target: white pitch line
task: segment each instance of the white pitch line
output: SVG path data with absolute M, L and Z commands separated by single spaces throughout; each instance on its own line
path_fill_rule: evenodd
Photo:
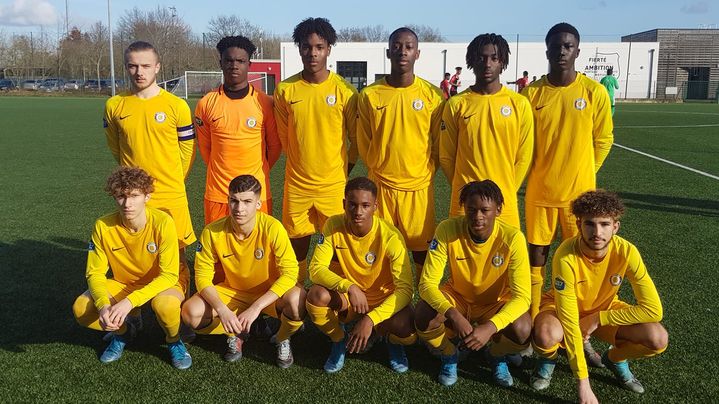
M 713 127 L 719 127 L 719 124 L 699 124 L 695 125 L 652 125 L 644 126 L 640 125 L 636 126 L 615 126 L 614 128 L 622 129 L 627 128 L 633 128 L 631 129 L 638 128 L 690 128 Z
M 614 146 L 645 156 L 677 167 L 705 176 L 719 181 L 719 177 L 702 171 L 667 160 L 644 152 L 621 145 L 614 142 Z
M 689 115 L 687 114 L 696 115 L 719 115 L 719 113 L 705 112 L 694 112 L 672 111 L 668 111 L 646 110 L 647 111 L 640 110 L 620 110 L 621 113 L 649 113 L 672 114 L 678 114 Z

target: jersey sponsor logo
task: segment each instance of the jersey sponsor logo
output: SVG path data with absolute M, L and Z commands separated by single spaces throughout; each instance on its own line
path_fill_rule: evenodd
M 113 247 L 112 250 L 113 252 L 118 251 L 125 248 L 126 247 L 122 246 L 120 247 Z
M 326 102 L 329 106 L 333 106 L 335 105 L 337 100 L 335 95 L 328 95 L 326 98 Z
M 223 116 L 219 116 L 221 117 L 213 118 L 212 121 L 213 123 L 223 118 Z
M 420 99 L 415 99 L 412 103 L 412 108 L 417 111 L 421 111 L 424 107 L 424 102 Z
M 446 130 L 446 125 L 444 121 L 445 120 L 441 120 L 440 125 L 440 130 Z
M 96 247 L 95 246 L 95 245 L 91 240 L 88 244 L 88 251 L 94 251 Z
M 376 254 L 372 252 L 368 252 L 364 257 L 367 264 L 371 265 L 375 262 L 376 258 Z
M 574 105 L 575 109 L 580 110 L 580 111 L 586 108 L 587 104 L 586 100 L 585 99 L 580 97 L 581 98 L 576 99 L 574 103 Z
M 123 116 L 119 116 L 119 120 L 123 120 L 129 117 L 131 115 L 130 114 Z
M 163 112 L 157 112 L 156 114 L 155 112 L 154 118 L 157 123 L 163 123 L 166 119 L 167 117 L 165 113 Z
M 504 257 L 498 253 L 496 253 L 492 258 L 491 262 L 493 266 L 497 268 L 501 267 L 504 263 Z
M 317 244 L 319 245 L 323 244 L 325 239 L 324 235 L 320 233 L 319 236 Z
M 246 123 L 247 127 L 251 128 L 255 128 L 255 127 L 257 124 L 257 120 L 253 117 L 249 117 L 246 121 Z
M 538 111 L 542 109 L 548 105 L 543 105 L 541 106 L 537 106 L 536 105 L 535 110 Z
M 562 278 L 556 277 L 554 282 L 554 286 L 555 290 L 560 291 L 564 290 L 565 288 L 565 282 L 561 279 Z
M 500 110 L 501 115 L 505 117 L 509 117 L 511 115 L 512 111 L 511 107 L 506 105 L 505 105 L 501 107 Z
M 467 115 L 462 116 L 464 117 L 462 118 L 466 120 L 475 115 L 475 113 Z
M 189 233 L 183 237 L 185 238 L 183 239 L 187 239 L 191 237 L 193 233 L 191 232 Z
M 197 126 L 202 127 L 204 123 L 203 123 L 202 119 L 198 118 L 200 117 L 195 117 L 195 122 Z
M 382 110 L 386 108 L 387 106 L 388 105 L 384 105 L 382 106 L 376 106 L 376 110 Z
M 158 249 L 157 244 L 154 242 L 149 242 L 146 247 L 147 251 L 152 254 L 156 253 Z
M 233 256 L 235 254 L 231 253 L 229 254 L 225 254 L 221 255 L 224 257 L 222 258 L 228 258 Z
M 623 279 L 622 278 L 619 274 L 613 274 L 609 279 L 609 281 L 611 285 L 616 287 L 621 285 Z
M 288 103 L 291 105 L 293 105 L 297 103 L 302 102 L 302 100 L 296 100 L 292 101 L 292 100 Z
M 203 247 L 201 243 L 197 243 L 196 250 L 196 252 L 201 252 L 203 249 Z
M 254 252 L 254 256 L 257 260 L 261 260 L 264 257 L 265 253 L 263 249 L 261 248 L 257 248 Z
M 432 251 L 436 250 L 438 245 L 438 241 L 436 239 L 432 239 L 429 244 L 429 250 Z

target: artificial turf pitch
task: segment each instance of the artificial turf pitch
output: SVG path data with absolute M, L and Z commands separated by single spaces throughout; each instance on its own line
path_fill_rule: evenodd
M 460 382 L 448 389 L 435 382 L 440 362 L 419 346 L 409 348 L 410 372 L 397 376 L 387 367 L 386 350 L 380 342 L 368 354 L 350 357 L 341 373 L 327 376 L 321 369 L 329 349 L 329 341 L 311 326 L 293 338 L 295 365 L 286 371 L 274 366 L 275 347 L 264 341 L 247 342 L 241 362 L 230 364 L 222 361 L 223 337 L 201 337 L 188 348 L 194 360 L 191 370 L 177 371 L 170 366 L 161 331 L 145 310 L 145 332 L 129 347 L 120 361 L 104 366 L 97 358 L 105 346 L 100 333 L 82 328 L 72 319 L 71 306 L 75 297 L 86 289 L 84 274 L 87 241 L 95 218 L 114 209 L 113 201 L 102 191 L 105 179 L 114 166 L 102 129 L 103 99 L 23 97 L 0 97 L 0 168 L 0 275 L 5 282 L 0 291 L 0 402 L 160 401 L 283 402 L 333 401 L 346 402 L 495 402 L 576 401 L 575 384 L 565 359 L 561 359 L 549 390 L 537 394 L 528 386 L 529 370 L 514 369 L 515 387 L 506 389 L 492 385 L 491 370 L 479 354 L 460 364 Z M 719 350 L 716 341 L 719 306 L 719 245 L 719 181 L 614 146 L 598 177 L 600 186 L 620 193 L 628 207 L 619 233 L 637 245 L 663 300 L 664 324 L 670 335 L 669 349 L 659 357 L 632 363 L 632 369 L 648 391 L 637 396 L 618 387 L 608 370 L 590 370 L 593 389 L 601 402 L 707 402 L 719 400 Z M 719 172 L 719 106 L 715 104 L 619 104 L 615 115 L 616 143 L 718 176 Z M 187 183 L 191 211 L 197 236 L 201 232 L 205 166 L 198 155 Z M 279 217 L 282 195 L 283 159 L 272 170 L 275 217 Z M 438 218 L 446 218 L 448 199 L 444 174 L 436 175 Z M 630 286 L 622 287 L 622 297 L 631 300 Z M 360 165 L 352 175 L 363 173 Z

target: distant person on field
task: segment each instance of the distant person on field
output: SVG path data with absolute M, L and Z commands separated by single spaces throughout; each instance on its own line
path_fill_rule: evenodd
M 517 79 L 517 80 L 511 82 L 507 82 L 507 84 L 516 84 L 517 87 L 516 92 L 521 93 L 522 90 L 530 83 L 529 79 L 529 75 L 528 71 L 524 71 L 522 77 Z M 536 81 L 536 77 L 535 75 L 535 79 Z
M 180 307 L 189 285 L 179 277 L 179 253 L 177 235 L 174 222 L 168 214 L 147 205 L 154 191 L 153 178 L 140 168 L 119 167 L 111 174 L 107 181 L 105 189 L 115 200 L 118 211 L 102 217 L 96 221 L 88 249 L 86 272 L 88 290 L 77 298 L 73 306 L 74 315 L 79 324 L 92 329 L 112 332 L 109 344 L 100 357 L 100 362 L 107 363 L 120 359 L 125 347 L 137 331 L 133 322 L 127 322 L 130 311 L 139 311 L 140 307 L 149 301 L 165 336 L 173 367 L 183 370 L 191 366 L 192 360 L 179 336 L 180 320 Z M 108 269 L 112 277 L 107 277 Z
M 619 89 L 618 81 L 613 75 L 613 68 L 607 68 L 607 75 L 600 80 L 600 82 L 607 90 L 609 94 L 611 102 L 611 112 L 613 117 L 615 110 L 615 89 Z
M 462 67 L 456 67 L 455 70 L 455 74 L 451 76 L 451 78 L 449 82 L 450 86 L 450 97 L 456 95 L 458 92 L 458 87 L 461 86 L 461 82 L 460 77 L 462 71 Z
M 537 76 L 535 75 L 536 76 L 532 76 L 532 80 L 530 81 L 530 85 L 531 84 L 537 81 Z
M 450 86 L 449 81 L 450 77 L 450 73 L 445 73 L 444 75 L 444 79 L 442 80 L 440 84 L 440 88 L 442 91 L 443 96 L 445 100 L 449 98 L 450 96 Z
M 660 323 L 663 315 L 662 305 L 657 290 L 637 249 L 632 243 L 616 235 L 620 226 L 619 220 L 624 212 L 624 205 L 616 194 L 602 190 L 585 192 L 572 202 L 571 208 L 579 234 L 564 241 L 554 254 L 552 269 L 553 290 L 543 295 L 539 312 L 534 323 L 533 337 L 534 351 L 540 358 L 532 375 L 531 384 L 537 391 L 549 387 L 560 345 L 566 349 L 567 360 L 576 379 L 580 403 L 597 403 L 596 398 L 591 388 L 583 344 L 591 335 L 611 345 L 601 357 L 602 362 L 615 376 L 624 388 L 637 393 L 644 393 L 644 388 L 629 369 L 628 360 L 654 356 L 666 350 L 668 343 L 668 333 Z M 619 299 L 618 294 L 621 285 L 628 280 L 636 303 L 632 304 Z

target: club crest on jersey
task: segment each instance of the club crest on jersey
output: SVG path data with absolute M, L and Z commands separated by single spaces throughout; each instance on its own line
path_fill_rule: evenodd
M 254 256 L 257 260 L 261 260 L 264 256 L 264 250 L 261 248 L 257 248 L 254 252 Z
M 247 127 L 252 128 L 254 128 L 257 124 L 257 120 L 253 117 L 251 117 L 247 119 L 246 123 Z
M 201 252 L 203 249 L 203 247 L 201 243 L 198 243 L 196 247 L 196 252 Z
M 424 105 L 423 101 L 420 99 L 415 99 L 412 103 L 413 110 L 420 111 L 423 109 Z
M 429 250 L 432 251 L 436 250 L 438 245 L 438 241 L 436 239 L 432 239 L 429 245 Z
M 585 99 L 583 98 L 579 98 L 575 100 L 574 105 L 575 109 L 580 110 L 581 110 L 585 109 L 587 104 Z
M 371 265 L 375 262 L 376 258 L 376 257 L 375 253 L 371 252 L 368 252 L 365 256 L 365 260 L 367 264 Z
M 609 280 L 610 284 L 614 286 L 620 286 L 622 282 L 622 278 L 619 274 L 615 274 L 611 276 Z
M 147 251 L 152 254 L 156 253 L 158 249 L 157 246 L 158 245 L 154 242 L 149 242 L 146 247 Z
M 157 123 L 163 123 L 166 119 L 166 114 L 163 112 L 157 112 L 156 114 L 155 112 L 154 118 Z
M 506 105 L 505 105 L 501 107 L 500 110 L 501 115 L 505 117 L 509 117 L 511 115 L 512 111 L 511 107 Z
M 556 279 L 555 277 L 554 286 L 555 290 L 560 291 L 564 290 L 565 288 L 565 283 L 561 278 L 557 277 Z
M 492 265 L 497 268 L 501 267 L 504 263 L 504 257 L 498 253 L 496 253 L 493 257 L 491 261 Z
M 88 251 L 94 251 L 95 249 L 95 245 L 91 240 L 88 245 Z
M 334 106 L 336 103 L 336 96 L 334 95 L 328 95 L 326 98 L 326 103 L 330 106 Z
M 202 127 L 204 123 L 203 122 L 199 117 L 195 117 L 195 124 L 200 127 Z

